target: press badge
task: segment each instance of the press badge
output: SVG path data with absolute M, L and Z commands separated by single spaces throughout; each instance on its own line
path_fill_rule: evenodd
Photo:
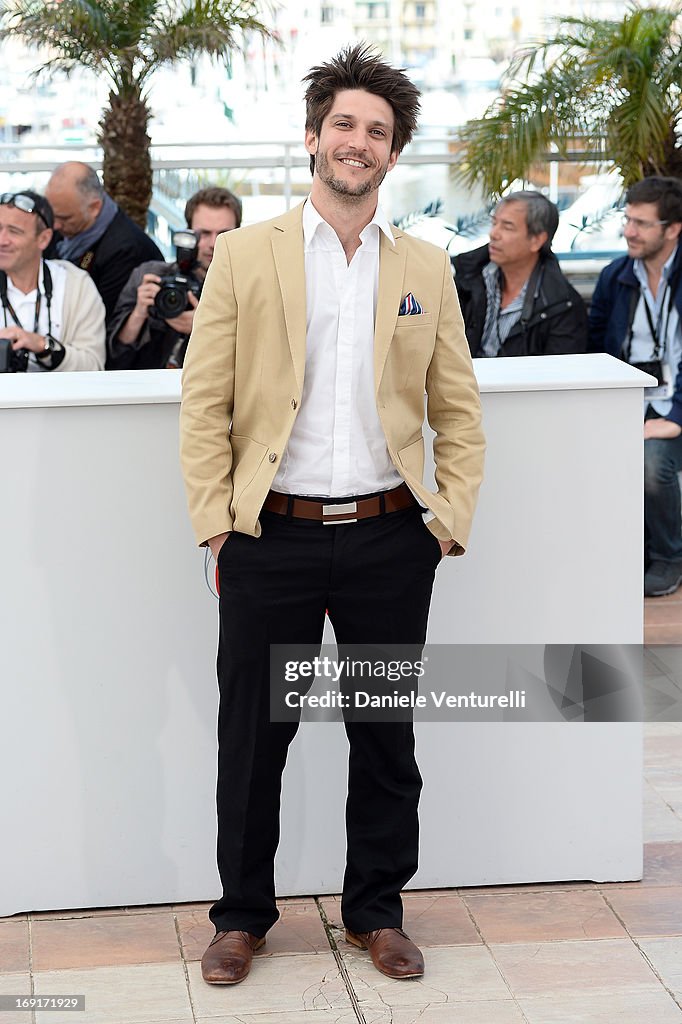
M 662 362 L 661 369 L 662 369 L 663 383 L 655 387 L 644 388 L 644 397 L 648 400 L 663 400 L 673 398 L 674 389 L 671 368 L 667 362 Z

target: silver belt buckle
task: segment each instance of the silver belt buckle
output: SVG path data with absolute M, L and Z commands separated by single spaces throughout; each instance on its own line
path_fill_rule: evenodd
M 357 502 L 350 502 L 342 504 L 323 504 L 322 509 L 323 525 L 337 525 L 358 522 L 357 518 L 338 520 L 327 520 L 325 517 L 329 515 L 340 515 L 357 513 Z

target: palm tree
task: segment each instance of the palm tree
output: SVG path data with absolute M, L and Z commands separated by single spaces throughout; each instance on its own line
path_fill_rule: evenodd
M 234 49 L 241 49 L 248 34 L 254 32 L 268 38 L 274 35 L 259 19 L 257 0 L 4 0 L 0 0 L 0 40 L 12 36 L 47 51 L 49 56 L 35 74 L 72 71 L 81 66 L 105 76 L 110 85 L 109 102 L 100 120 L 98 140 L 103 148 L 103 177 L 106 190 L 143 227 L 152 192 L 150 140 L 147 130 L 151 112 L 145 95 L 152 75 L 158 68 L 203 54 L 226 60 Z
M 682 150 L 678 133 L 682 111 L 682 46 L 677 24 L 682 8 L 641 7 L 634 4 L 621 20 L 567 17 L 561 20 L 555 37 L 528 47 L 514 58 L 507 74 L 507 88 L 480 119 L 467 122 L 461 135 L 466 144 L 466 156 L 460 174 L 470 185 L 478 181 L 488 192 L 499 195 L 514 179 L 526 177 L 532 164 L 553 147 L 563 156 L 577 147 L 603 155 L 619 169 L 626 186 L 651 173 L 682 177 Z

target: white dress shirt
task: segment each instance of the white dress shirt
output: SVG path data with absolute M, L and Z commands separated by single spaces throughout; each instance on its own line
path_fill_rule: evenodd
M 307 319 L 305 376 L 300 410 L 272 486 L 275 491 L 291 494 L 327 497 L 344 497 L 391 489 L 403 482 L 390 458 L 376 407 L 374 381 L 374 327 L 379 283 L 379 245 L 380 231 L 395 245 L 389 222 L 380 208 L 359 236 L 361 243 L 349 264 L 337 233 L 318 213 L 309 197 L 303 211 Z
M 64 268 L 50 261 L 49 267 L 52 284 L 52 296 L 49 316 L 44 286 L 43 261 L 41 260 L 39 273 L 40 307 L 37 333 L 44 336 L 50 333 L 57 339 L 61 339 L 62 315 L 66 282 L 66 272 Z M 34 289 L 27 294 L 16 288 L 8 274 L 7 283 L 7 297 L 16 314 L 22 328 L 32 334 L 35 329 L 35 315 L 38 290 Z M 27 368 L 29 372 L 44 369 L 31 351 Z M 3 327 L 15 323 L 7 311 L 3 310 Z

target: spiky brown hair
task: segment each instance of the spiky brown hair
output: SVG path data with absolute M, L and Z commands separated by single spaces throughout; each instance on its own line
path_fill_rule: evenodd
M 394 115 L 394 124 L 391 147 L 391 151 L 399 154 L 411 140 L 417 127 L 417 119 L 420 108 L 419 100 L 420 92 L 401 69 L 393 67 L 382 60 L 368 43 L 360 43 L 353 46 L 348 46 L 330 61 L 313 67 L 303 79 L 308 85 L 305 93 L 306 111 L 305 129 L 319 137 L 323 122 L 332 106 L 337 92 L 345 90 L 364 90 L 385 100 L 392 108 Z M 311 173 L 314 169 L 314 155 L 311 155 Z

